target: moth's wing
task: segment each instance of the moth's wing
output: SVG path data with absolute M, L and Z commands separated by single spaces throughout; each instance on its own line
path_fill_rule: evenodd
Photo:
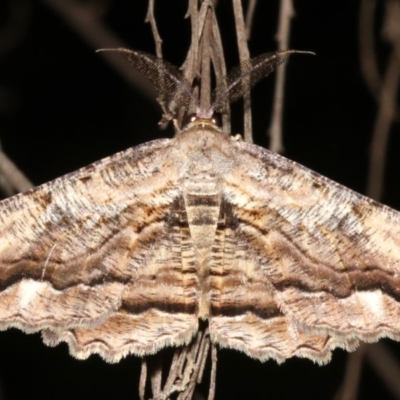
M 67 341 L 73 354 L 83 359 L 96 351 L 109 361 L 116 361 L 129 352 L 141 355 L 154 352 L 162 346 L 185 343 L 192 337 L 197 328 L 195 277 L 192 273 L 181 276 L 182 268 L 193 268 L 189 244 L 183 261 L 181 253 L 182 242 L 188 234 L 182 221 L 186 217 L 180 210 L 180 192 L 177 184 L 178 168 L 173 161 L 177 159 L 172 140 L 158 140 L 122 152 L 0 203 L 0 328 L 17 327 L 29 332 L 43 330 L 46 343 L 51 344 Z
M 359 341 L 375 341 L 384 335 L 400 341 L 400 213 L 356 193 L 292 161 L 254 145 L 237 141 L 237 166 L 226 178 L 224 193 L 225 211 L 221 208 L 220 229 L 225 232 L 224 240 L 215 249 L 215 254 L 225 254 L 222 263 L 216 259 L 214 268 L 220 272 L 219 292 L 213 293 L 212 314 L 210 325 L 211 337 L 223 346 L 237 348 L 258 359 L 274 358 L 280 361 L 292 356 L 308 357 L 318 362 L 328 362 L 332 348 L 338 347 L 353 350 Z M 234 296 L 228 297 L 233 287 L 237 290 Z M 227 260 L 228 254 L 234 261 Z

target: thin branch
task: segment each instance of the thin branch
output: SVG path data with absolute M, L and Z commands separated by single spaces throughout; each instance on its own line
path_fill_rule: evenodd
M 84 6 L 80 3 L 75 1 L 55 0 L 41 0 L 46 4 L 64 20 L 69 24 L 71 28 L 79 34 L 92 48 L 96 50 L 100 48 L 116 48 L 127 47 L 124 43 L 99 20 Z M 109 64 L 113 66 L 124 79 L 144 96 L 153 104 L 158 104 L 156 101 L 156 93 L 152 84 L 147 80 L 142 78 L 144 77 L 130 66 L 129 62 L 118 54 L 113 52 L 104 52 L 100 54 Z
M 0 170 L 0 187 L 3 193 L 6 197 L 9 197 L 15 194 L 16 191 L 14 186 L 12 184 L 4 175 Z M 0 143 L 0 161 L 1 159 L 1 154 L 3 154 L 3 148 L 1 142 Z
M 205 24 L 208 8 L 213 4 L 208 0 L 204 1 L 201 5 L 200 10 L 197 9 L 197 0 L 189 0 L 189 6 L 188 11 L 186 15 L 190 15 L 192 26 L 192 30 L 191 43 L 189 51 L 185 61 L 181 67 L 185 75 L 192 84 L 194 77 L 199 76 L 200 72 L 199 47 Z
M 400 373 L 400 367 L 397 360 L 392 353 L 384 343 L 380 342 L 366 346 L 365 353 L 365 357 L 370 365 L 381 378 L 390 392 L 393 394 L 394 398 L 400 399 L 400 383 L 399 379 Z
M 396 98 L 399 84 L 400 74 L 400 43 L 397 48 L 393 49 L 390 57 L 381 89 L 378 113 L 374 126 L 373 136 L 371 146 L 368 183 L 367 186 L 367 195 L 377 200 L 381 199 L 383 188 L 384 180 L 385 158 L 390 129 L 393 119 L 395 110 Z
M 199 40 L 199 19 L 198 0 L 189 0 L 188 5 L 188 9 L 185 18 L 190 18 L 191 24 L 191 43 L 185 60 L 181 68 L 185 76 L 192 85 L 193 80 L 197 74 L 197 63 Z M 193 113 L 193 110 L 189 111 Z
M 141 366 L 141 370 L 139 382 L 139 394 L 140 400 L 145 400 L 145 393 L 147 378 L 147 362 L 146 358 L 142 358 Z
M 191 17 L 191 30 L 192 28 L 191 43 L 186 58 L 181 68 L 185 76 L 192 85 L 195 78 L 200 76 L 201 70 L 200 45 L 201 39 L 205 26 L 206 18 L 210 5 L 212 5 L 209 0 L 203 1 L 199 11 L 198 8 L 198 0 L 189 0 L 188 9 L 185 17 Z M 193 113 L 197 110 L 191 108 L 187 112 Z M 179 120 L 181 121 L 183 115 L 180 115 Z M 195 88 L 196 91 L 199 88 Z
M 175 381 L 177 380 L 182 367 L 182 362 L 181 360 L 183 351 L 182 347 L 178 347 L 180 348 L 175 349 L 168 377 L 164 386 L 164 392 L 167 393 L 171 393 L 172 387 Z
M 364 79 L 370 92 L 376 101 L 379 102 L 379 96 L 383 78 L 379 70 L 377 55 L 375 49 L 374 32 L 376 5 L 376 0 L 362 0 L 360 5 L 359 26 L 359 40 L 360 62 L 361 71 Z M 398 124 L 400 121 L 400 108 L 397 103 L 395 107 L 396 110 L 393 118 Z
M 234 11 L 235 25 L 236 29 L 238 46 L 240 63 L 242 63 L 249 60 L 250 57 L 247 42 L 246 28 L 245 25 L 241 0 L 232 0 L 233 7 Z M 252 133 L 252 127 L 251 104 L 249 79 L 243 79 L 243 84 L 249 88 L 246 92 L 243 97 L 244 111 L 244 140 L 248 142 L 253 142 Z
M 217 349 L 215 345 L 214 344 L 212 345 L 211 356 L 212 364 L 211 371 L 210 386 L 208 400 L 213 400 L 215 396 L 216 380 L 217 359 Z
M 374 42 L 374 24 L 376 4 L 376 0 L 362 0 L 360 4 L 359 25 L 359 41 L 360 61 L 361 71 L 368 88 L 375 99 L 378 100 L 382 79 L 379 72 Z
M 210 347 L 210 342 L 209 333 L 207 329 L 206 334 L 208 337 L 203 339 L 199 353 L 199 362 L 198 360 L 199 368 L 199 373 L 197 377 L 197 383 L 201 383 L 202 381 L 203 376 Z
M 211 53 L 210 42 L 212 29 L 211 25 L 212 21 L 211 13 L 214 11 L 210 8 L 208 8 L 203 32 L 201 42 L 201 82 L 200 101 L 200 105 L 201 109 L 209 109 L 210 105 L 211 93 Z
M 363 344 L 356 351 L 350 354 L 347 359 L 345 374 L 343 381 L 338 391 L 334 397 L 334 400 L 356 400 L 358 391 L 363 363 L 363 357 L 365 349 L 369 345 Z
M 212 61 L 214 66 L 214 70 L 216 77 L 216 83 L 217 87 L 219 84 L 224 85 L 223 87 L 225 90 L 226 83 L 225 79 L 226 75 L 226 67 L 221 36 L 219 26 L 216 18 L 215 11 L 211 14 L 213 19 L 212 24 Z M 222 115 L 222 126 L 225 133 L 231 133 L 231 126 L 230 119 L 231 115 L 230 110 L 230 103 L 228 98 L 226 98 L 224 108 L 227 112 Z
M 32 182 L 25 176 L 4 152 L 0 151 L 0 173 L 8 183 L 12 185 L 12 187 L 16 189 L 17 192 L 22 192 L 26 191 L 34 186 Z
M 270 126 L 268 131 L 271 138 L 270 143 L 270 150 L 280 153 L 284 150 L 283 146 L 282 135 L 283 108 L 284 102 L 284 93 L 286 69 L 287 61 L 277 70 L 275 85 L 273 112 Z M 290 29 L 290 20 L 295 16 L 292 0 L 281 0 L 278 30 L 276 37 L 278 44 L 278 50 L 287 50 L 289 45 Z
M 155 398 L 159 398 L 161 394 L 162 390 L 162 354 L 158 354 L 154 356 L 155 366 L 152 370 L 150 377 L 152 392 L 152 393 Z
M 155 43 L 156 47 L 156 54 L 158 58 L 163 58 L 162 53 L 162 42 L 163 42 L 159 34 L 156 21 L 154 15 L 154 0 L 148 0 L 148 7 L 147 14 L 145 20 L 145 22 L 150 23 L 151 28 Z
M 246 23 L 245 21 L 246 27 L 246 36 L 247 40 L 251 40 L 250 39 L 252 28 L 252 26 L 257 0 L 249 0 L 249 3 L 247 8 L 246 17 Z

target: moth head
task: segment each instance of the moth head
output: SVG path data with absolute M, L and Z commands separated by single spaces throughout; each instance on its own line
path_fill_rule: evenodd
M 187 117 L 183 120 L 183 124 L 181 124 L 185 127 L 189 127 L 195 125 L 202 125 L 203 127 L 206 125 L 212 125 L 216 127 L 221 128 L 222 125 L 221 120 L 221 115 L 216 113 L 210 117 L 206 116 L 207 117 L 202 117 L 200 113 L 200 115 L 196 113 L 192 113 L 187 115 Z

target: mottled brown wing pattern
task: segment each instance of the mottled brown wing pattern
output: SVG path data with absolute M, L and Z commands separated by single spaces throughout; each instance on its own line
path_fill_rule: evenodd
M 400 218 L 398 213 L 372 200 L 358 194 L 283 157 L 248 143 L 237 142 L 237 167 L 226 176 L 224 191 L 224 208 L 221 212 L 213 263 L 214 272 L 211 276 L 213 291 L 210 325 L 211 336 L 220 345 L 241 350 L 254 357 L 261 359 L 274 358 L 280 361 L 292 356 L 305 356 L 322 363 L 329 360 L 333 347 L 355 348 L 359 340 L 373 341 L 385 336 L 400 340 Z M 234 305 L 232 295 L 235 290 Z
M 79 358 L 85 358 L 95 351 L 108 360 L 117 361 L 131 351 L 139 355 L 153 353 L 163 346 L 188 342 L 197 329 L 197 283 L 193 268 L 194 256 L 187 223 L 187 219 L 178 187 L 178 169 L 174 163 L 177 158 L 170 140 L 158 140 L 122 152 L 44 185 L 0 203 L 0 328 L 17 327 L 29 332 L 43 330 L 46 343 L 53 345 L 61 341 L 68 341 L 72 353 Z
M 235 348 L 261 360 L 273 358 L 280 362 L 294 356 L 307 357 L 321 363 L 329 361 L 333 347 L 354 349 L 360 340 L 373 341 L 383 336 L 400 340 L 400 218 L 397 212 L 347 189 L 285 158 L 254 145 L 233 140 L 208 121 L 190 123 L 175 139 L 151 142 L 116 155 L 6 201 L 0 204 L 0 328 L 18 327 L 27 331 L 43 330 L 44 342 L 51 345 L 66 341 L 73 355 L 83 359 L 96 352 L 111 363 L 130 353 L 141 355 L 150 354 L 165 346 L 187 344 L 198 330 L 198 318 L 209 320 L 211 340 L 223 347 Z

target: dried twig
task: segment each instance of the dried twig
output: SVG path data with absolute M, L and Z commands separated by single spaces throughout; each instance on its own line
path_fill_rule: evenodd
M 212 345 L 212 351 L 211 355 L 212 365 L 211 369 L 210 388 L 209 393 L 208 400 L 213 400 L 215 396 L 216 380 L 217 357 L 217 349 L 215 345 Z
M 345 374 L 343 381 L 338 391 L 334 397 L 334 400 L 356 400 L 360 381 L 361 371 L 363 364 L 363 357 L 365 349 L 368 345 L 362 344 L 357 350 L 349 355 L 347 360 Z
M 162 389 L 162 354 L 159 354 L 154 357 L 155 365 L 152 370 L 150 377 L 151 387 L 153 395 L 156 399 L 161 397 Z
M 235 23 L 240 61 L 241 63 L 245 62 L 250 59 L 249 52 L 247 42 L 247 36 L 246 31 L 241 0 L 232 0 L 233 7 L 234 11 Z M 245 141 L 249 142 L 253 142 L 252 133 L 252 126 L 251 105 L 249 79 L 243 79 L 242 85 L 244 85 L 249 88 L 246 92 L 243 97 L 244 111 L 244 137 Z
M 200 11 L 199 9 L 198 11 L 197 0 L 189 0 L 189 4 L 188 9 L 186 16 L 190 16 L 192 28 L 191 43 L 186 59 L 181 68 L 188 80 L 192 83 L 195 77 L 199 76 L 200 72 L 199 57 L 199 49 L 201 38 L 204 28 L 207 13 L 209 7 L 213 4 L 207 0 L 201 3 Z
M 207 10 L 207 12 L 203 32 L 201 39 L 201 69 L 201 81 L 200 104 L 201 109 L 207 109 L 210 107 L 211 91 L 211 50 L 210 43 L 212 31 L 212 27 L 211 25 L 213 21 L 211 14 L 213 11 L 210 6 Z
M 379 103 L 380 99 L 380 91 L 382 83 L 382 76 L 379 70 L 377 57 L 375 49 L 374 31 L 376 4 L 376 0 L 362 0 L 360 6 L 359 24 L 360 60 L 361 71 L 368 88 L 375 100 Z M 396 110 L 393 118 L 398 124 L 400 121 L 400 106 L 396 104 Z
M 18 192 L 23 192 L 33 187 L 33 183 L 29 181 L 29 180 L 18 168 L 10 159 L 4 152 L 0 151 L 0 175 Z
M 376 4 L 376 0 L 362 0 L 360 4 L 359 25 L 359 39 L 360 61 L 361 72 L 370 91 L 374 98 L 378 100 L 382 80 L 379 72 L 374 42 L 374 24 Z
M 249 0 L 249 3 L 247 8 L 246 17 L 246 36 L 247 40 L 249 40 L 251 35 L 252 28 L 252 24 L 255 10 L 256 6 L 257 0 Z
M 156 22 L 154 15 L 154 0 L 148 0 L 148 8 L 146 17 L 145 22 L 151 23 L 150 24 L 153 36 L 155 41 L 156 49 L 156 54 L 158 58 L 163 58 L 162 53 L 162 40 L 159 34 Z
M 215 13 L 213 11 L 212 16 L 213 20 L 212 21 L 212 52 L 211 56 L 214 67 L 214 71 L 216 76 L 216 84 L 219 85 L 219 84 L 223 85 L 227 82 L 225 81 L 226 71 L 226 66 L 223 49 L 222 41 L 220 31 L 216 17 Z M 222 125 L 224 132 L 230 133 L 231 131 L 230 116 L 231 118 L 230 109 L 230 104 L 228 99 L 226 98 L 224 108 L 226 111 L 222 117 Z
M 275 152 L 283 152 L 282 131 L 283 111 L 284 95 L 285 77 L 287 61 L 277 70 L 275 85 L 273 112 L 271 122 L 269 129 L 269 134 L 271 138 L 270 143 L 270 149 Z M 284 50 L 288 49 L 288 46 L 290 34 L 290 22 L 294 15 L 294 10 L 292 0 L 281 0 L 278 30 L 276 37 L 278 44 L 278 50 Z
M 368 183 L 367 186 L 367 195 L 375 199 L 379 200 L 382 195 L 384 179 L 385 159 L 390 128 L 392 123 L 395 111 L 396 98 L 400 79 L 400 39 L 390 57 L 383 82 L 381 89 L 379 107 L 374 127 L 371 149 Z
M 145 400 L 145 393 L 147 378 L 147 362 L 146 358 L 143 358 L 141 364 L 141 370 L 139 382 L 139 394 L 140 400 Z
M 365 349 L 365 358 L 369 363 L 370 365 L 381 378 L 390 392 L 393 394 L 394 398 L 400 399 L 400 383 L 399 379 L 400 373 L 400 367 L 397 360 L 392 353 L 384 343 L 381 342 L 373 344 L 367 345 Z

